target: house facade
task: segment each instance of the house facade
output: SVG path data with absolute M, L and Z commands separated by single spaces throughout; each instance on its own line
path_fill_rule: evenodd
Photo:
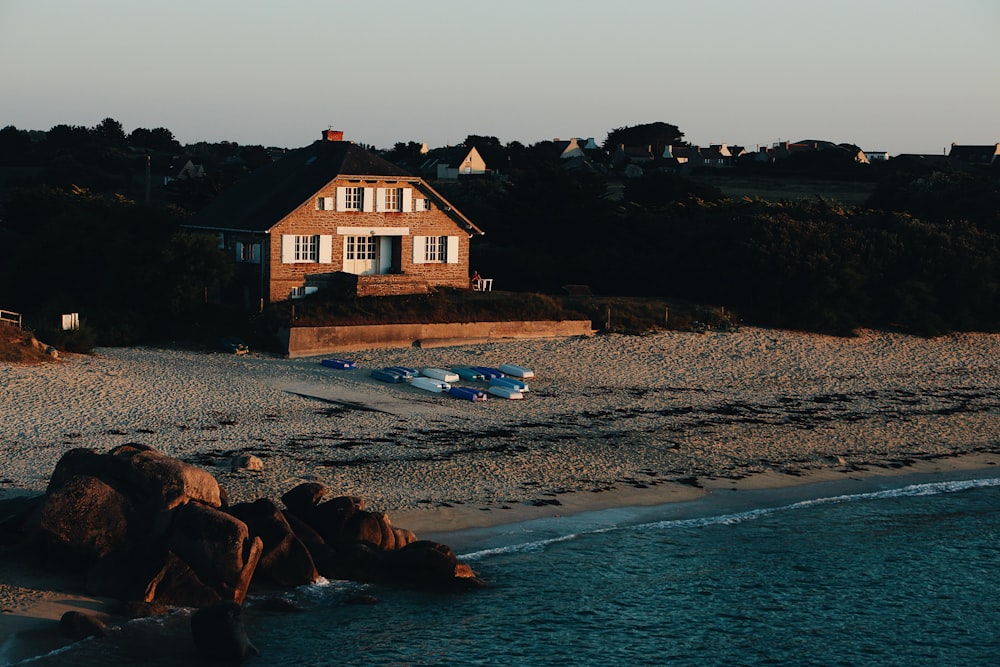
M 184 226 L 192 231 L 215 234 L 221 249 L 236 262 L 235 287 L 222 298 L 251 309 L 272 302 L 302 297 L 322 289 L 347 290 L 360 296 L 423 293 L 437 286 L 463 288 L 469 285 L 469 238 L 484 233 L 427 183 L 350 142 L 342 141 L 342 133 L 327 131 L 322 141 L 292 152 L 271 165 L 260 168 L 221 196 Z

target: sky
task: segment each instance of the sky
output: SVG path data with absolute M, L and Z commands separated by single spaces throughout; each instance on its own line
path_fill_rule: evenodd
M 434 147 L 459 144 L 470 134 L 495 136 L 503 143 L 594 137 L 600 144 L 614 128 L 657 122 L 675 124 L 692 144 L 728 143 L 752 150 L 784 140 L 821 139 L 895 153 L 944 153 L 951 145 L 1000 143 L 1000 0 L 422 0 L 250 2 L 246 0 L 0 0 L 0 125 L 42 131 L 59 124 L 93 126 L 111 116 L 129 132 L 137 127 L 169 129 L 182 144 L 204 141 L 287 147 L 308 146 L 328 127 L 344 131 L 346 139 L 383 148 L 411 140 Z

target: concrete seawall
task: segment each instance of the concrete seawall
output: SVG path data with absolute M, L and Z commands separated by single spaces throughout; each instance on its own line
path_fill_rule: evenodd
M 297 327 L 282 330 L 279 335 L 290 358 L 318 355 L 336 351 L 347 351 L 376 348 L 409 347 L 416 345 L 424 347 L 437 347 L 487 342 L 506 339 L 551 338 L 593 335 L 593 331 L 590 320 L 567 320 L 563 321 L 520 321 L 418 324 L 365 325 L 318 327 Z

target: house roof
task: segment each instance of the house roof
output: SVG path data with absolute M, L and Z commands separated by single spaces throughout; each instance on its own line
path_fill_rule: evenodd
M 1000 152 L 1000 144 L 986 145 L 959 145 L 953 143 L 948 156 L 966 162 L 990 164 Z
M 459 225 L 474 233 L 483 234 L 478 228 L 440 195 L 417 177 L 351 142 L 320 140 L 309 146 L 292 151 L 277 161 L 259 168 L 222 193 L 184 226 L 204 229 L 266 232 L 293 210 L 308 200 L 335 178 L 389 178 L 410 181 L 423 192 L 438 201 L 441 209 L 451 215 Z

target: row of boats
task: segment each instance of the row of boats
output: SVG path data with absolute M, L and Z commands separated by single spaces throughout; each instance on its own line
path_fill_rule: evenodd
M 527 368 L 511 364 L 503 364 L 496 368 L 483 366 L 459 366 L 448 369 L 433 367 L 418 369 L 401 366 L 391 366 L 380 369 L 373 369 L 370 373 L 371 377 L 387 383 L 406 383 L 416 388 L 435 393 L 445 393 L 460 399 L 474 401 L 486 401 L 489 395 L 507 399 L 522 399 L 530 389 L 524 379 L 534 377 L 534 372 Z M 324 366 L 345 370 L 357 370 L 355 362 L 343 359 L 325 359 L 320 362 Z M 460 381 L 485 383 L 485 388 L 454 385 Z

